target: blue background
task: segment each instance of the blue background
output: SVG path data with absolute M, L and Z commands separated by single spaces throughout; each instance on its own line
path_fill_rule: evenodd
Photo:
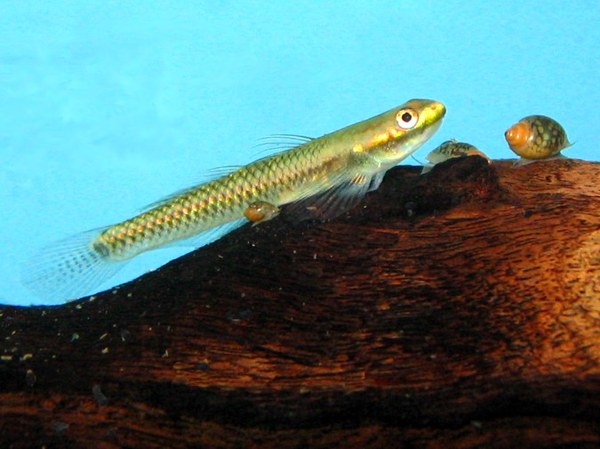
M 0 303 L 42 304 L 19 284 L 19 266 L 38 249 L 57 239 L 129 218 L 147 204 L 199 181 L 213 167 L 248 163 L 257 157 L 259 139 L 278 132 L 318 136 L 385 111 L 417 96 L 445 102 L 448 112 L 442 128 L 416 155 L 421 158 L 448 137 L 470 142 L 494 158 L 513 158 L 502 136 L 505 129 L 523 116 L 538 113 L 549 115 L 562 123 L 574 145 L 565 152 L 571 157 L 598 161 L 597 127 L 600 122 L 598 83 L 600 68 L 600 1 L 504 1 L 500 2 L 420 1 L 268 2 L 264 1 L 4 1 L 0 7 Z M 186 249 L 170 248 L 140 256 L 103 288 L 122 283 L 183 253 Z

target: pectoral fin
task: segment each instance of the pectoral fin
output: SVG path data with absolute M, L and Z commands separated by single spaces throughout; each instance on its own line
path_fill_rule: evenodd
M 312 219 L 327 220 L 332 219 L 351 209 L 359 203 L 367 192 L 374 190 L 378 187 L 382 180 L 384 173 L 378 173 L 372 176 L 368 176 L 361 174 L 357 174 L 349 180 L 341 182 L 322 193 L 314 195 L 290 204 L 286 206 L 285 211 L 298 220 Z

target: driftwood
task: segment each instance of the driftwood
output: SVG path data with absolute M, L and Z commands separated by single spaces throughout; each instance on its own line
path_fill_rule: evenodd
M 469 157 L 444 163 L 420 178 L 416 166 L 392 169 L 379 189 L 346 215 L 327 223 L 291 223 L 284 214 L 268 223 L 242 229 L 115 290 L 57 307 L 0 307 L 0 447 L 178 448 L 191 447 L 337 448 L 367 447 L 456 448 L 599 447 L 600 437 L 600 164 L 566 159 L 536 163 L 513 169 L 510 162 Z

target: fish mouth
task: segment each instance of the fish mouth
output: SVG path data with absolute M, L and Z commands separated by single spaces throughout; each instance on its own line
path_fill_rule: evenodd
M 427 107 L 429 115 L 423 130 L 419 137 L 419 141 L 417 142 L 413 151 L 415 150 L 427 141 L 438 130 L 441 125 L 446 113 L 446 108 L 444 104 L 436 101 L 432 101 Z
M 437 120 L 433 122 L 425 129 L 424 130 L 421 135 L 421 141 L 418 146 L 422 145 L 423 144 L 434 134 L 435 134 L 440 127 L 442 123 L 442 120 L 444 115 L 442 112 L 442 114 Z M 445 114 L 445 109 L 444 112 Z
M 444 104 L 440 102 L 434 101 L 432 101 L 430 105 L 427 107 L 432 113 L 432 122 L 438 122 L 442 120 L 445 115 L 446 111 L 446 108 Z

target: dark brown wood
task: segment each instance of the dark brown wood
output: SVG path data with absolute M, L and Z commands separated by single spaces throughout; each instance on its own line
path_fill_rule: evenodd
M 600 164 L 566 159 L 536 163 L 513 169 L 507 160 L 489 165 L 478 156 L 446 162 L 420 178 L 416 166 L 391 169 L 381 187 L 346 215 L 327 223 L 290 223 L 285 215 L 256 227 L 245 227 L 146 276 L 101 295 L 56 307 L 0 307 L 0 448 L 229 447 L 306 448 L 475 448 L 600 447 Z

